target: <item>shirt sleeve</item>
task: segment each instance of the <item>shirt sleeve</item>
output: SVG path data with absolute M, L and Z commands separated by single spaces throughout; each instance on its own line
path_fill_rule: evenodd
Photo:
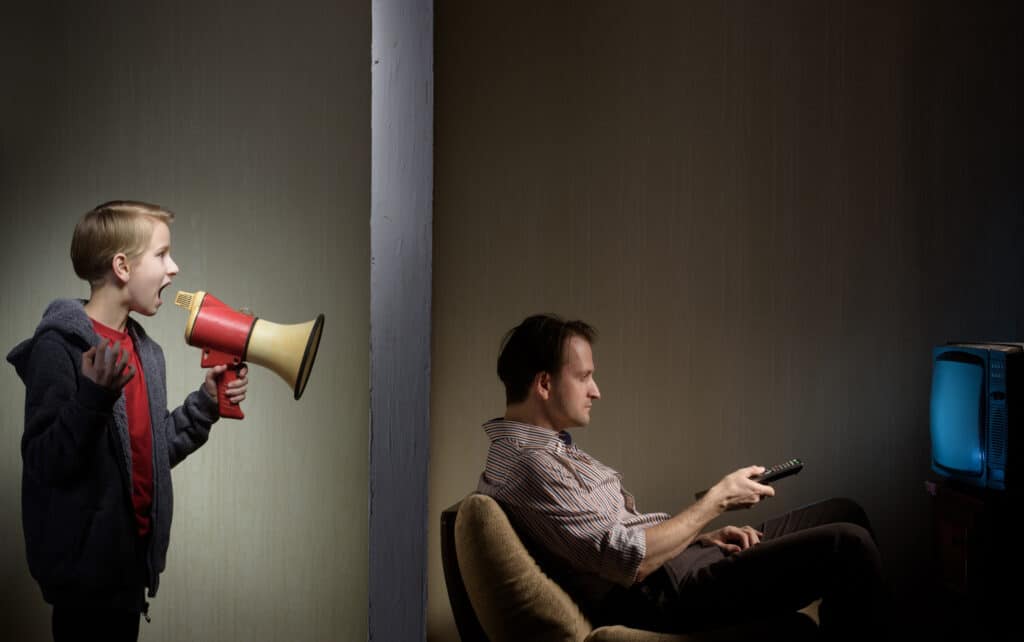
M 166 396 L 161 397 L 161 412 L 158 416 L 159 426 L 154 426 L 154 430 L 162 431 L 167 450 L 170 467 L 174 467 L 208 441 L 212 426 L 219 418 L 218 401 L 205 392 L 201 384 L 199 389 L 190 393 L 181 406 L 169 411 L 166 407 Z M 152 367 L 156 369 L 155 374 L 166 391 L 166 367 L 162 350 L 155 342 L 151 342 Z M 146 376 L 151 376 L 147 371 Z
M 625 526 L 620 519 L 621 509 L 591 490 L 583 487 L 567 466 L 548 453 L 540 451 L 524 454 L 517 459 L 513 476 L 518 482 L 503 486 L 497 498 L 531 539 L 553 554 L 565 560 L 572 568 L 596 574 L 605 579 L 625 587 L 631 586 L 635 581 L 639 567 L 646 554 L 646 539 L 644 526 Z

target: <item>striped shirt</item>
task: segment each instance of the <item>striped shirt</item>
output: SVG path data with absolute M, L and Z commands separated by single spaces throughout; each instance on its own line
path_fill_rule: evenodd
M 496 499 L 510 515 L 517 527 L 523 529 L 532 540 L 574 570 L 592 574 L 612 583 L 628 587 L 635 582 L 638 570 L 646 552 L 645 528 L 666 521 L 670 516 L 664 513 L 639 513 L 636 509 L 634 497 L 622 487 L 621 474 L 597 461 L 573 444 L 567 433 L 499 418 L 485 423 L 483 427 L 491 441 L 485 469 L 480 478 L 477 490 Z

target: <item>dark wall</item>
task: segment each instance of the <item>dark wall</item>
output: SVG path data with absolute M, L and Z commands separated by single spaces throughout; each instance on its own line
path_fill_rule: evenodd
M 929 338 L 936 341 L 966 337 L 993 337 L 1021 339 L 1024 335 L 1021 294 L 1024 290 L 1024 129 L 1022 122 L 1022 45 L 1014 27 L 1024 14 L 1018 2 L 970 3 L 946 2 L 915 5 L 912 72 L 908 89 L 912 111 L 907 126 L 907 146 L 915 194 L 915 212 L 921 222 L 920 246 L 928 283 L 921 296 L 926 308 L 942 312 L 929 317 Z
M 778 497 L 745 515 L 726 515 L 721 522 L 756 520 L 827 495 L 850 495 L 864 504 L 875 522 L 896 599 L 902 607 L 918 607 L 931 580 L 929 503 L 922 484 L 929 477 L 928 404 L 931 346 L 958 337 L 1024 337 L 1022 192 L 1019 9 L 1014 3 L 922 2 L 534 2 L 497 5 L 454 1 L 437 3 L 431 519 L 475 487 L 488 444 L 478 425 L 504 409 L 494 366 L 501 334 L 531 312 L 550 311 L 587 319 L 602 332 L 594 353 L 603 397 L 577 442 L 621 473 L 643 510 L 681 510 L 694 492 L 742 465 L 802 457 L 808 465 L 798 478 L 780 483 Z M 428 631 L 441 640 L 452 630 L 440 567 L 439 542 L 431 529 Z

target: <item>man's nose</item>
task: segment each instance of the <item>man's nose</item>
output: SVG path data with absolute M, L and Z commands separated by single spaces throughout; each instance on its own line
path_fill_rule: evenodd
M 601 396 L 599 388 L 595 380 L 592 385 L 592 388 L 590 396 L 594 399 L 600 399 Z

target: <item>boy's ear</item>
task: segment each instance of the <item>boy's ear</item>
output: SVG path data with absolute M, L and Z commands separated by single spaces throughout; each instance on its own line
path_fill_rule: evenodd
M 112 270 L 114 275 L 118 281 L 123 283 L 128 281 L 130 277 L 129 261 L 124 253 L 117 253 L 112 260 Z

